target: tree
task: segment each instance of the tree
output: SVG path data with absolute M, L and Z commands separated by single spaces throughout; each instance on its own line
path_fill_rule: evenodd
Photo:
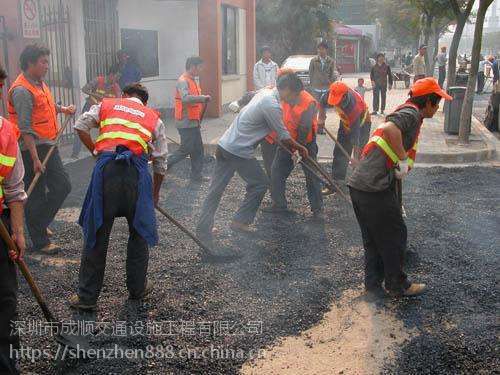
M 479 56 L 480 56 L 484 22 L 487 9 L 494 0 L 479 0 L 479 8 L 477 14 L 474 34 L 474 38 L 471 57 L 471 69 L 469 76 L 460 118 L 459 133 L 459 144 L 467 144 L 469 141 L 470 130 L 469 125 L 472 115 L 472 109 L 479 64 Z
M 316 37 L 328 37 L 331 32 L 331 24 L 329 15 L 333 9 L 338 4 L 338 0 L 258 0 L 256 6 L 257 41 L 258 45 L 269 45 L 272 47 L 274 54 L 276 60 L 281 61 L 289 55 L 295 53 L 310 53 L 315 51 Z
M 456 77 L 456 63 L 460 41 L 465 25 L 471 13 L 475 0 L 449 0 L 450 6 L 455 15 L 456 23 L 455 30 L 449 50 L 449 52 L 447 82 L 447 87 L 451 87 L 455 85 Z
M 378 19 L 382 27 L 384 37 L 384 41 L 390 39 L 394 41 L 399 45 L 404 46 L 418 47 L 418 40 L 421 30 L 420 15 L 410 3 L 406 1 L 394 0 L 372 0 L 369 4 L 369 11 L 373 17 Z
M 448 0 L 435 0 L 431 1 L 427 0 L 408 0 L 410 4 L 414 6 L 421 13 L 422 32 L 422 36 L 421 38 L 422 44 L 429 46 L 432 37 L 434 33 L 441 34 L 452 21 L 454 17 L 448 5 Z M 425 58 L 426 64 L 426 73 L 429 77 L 433 75 L 434 62 L 434 58 L 437 54 L 439 47 L 437 42 L 434 41 L 437 39 L 433 39 L 432 48 L 428 48 Z

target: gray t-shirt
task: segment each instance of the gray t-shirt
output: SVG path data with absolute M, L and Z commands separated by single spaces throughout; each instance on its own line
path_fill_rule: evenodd
M 241 158 L 250 159 L 255 157 L 255 149 L 261 140 L 265 138 L 271 131 L 276 131 L 279 140 L 287 139 L 291 138 L 283 122 L 283 117 L 278 90 L 276 89 L 261 89 L 241 111 L 220 139 L 218 144 L 225 150 Z
M 351 175 L 348 180 L 348 186 L 358 190 L 369 192 L 378 192 L 388 189 L 392 184 L 394 177 L 394 170 L 387 167 L 387 157 L 379 147 L 377 147 L 362 159 Z M 421 123 L 421 117 L 420 112 L 413 108 L 405 107 L 387 116 L 385 121 L 394 123 L 402 132 L 403 145 L 406 151 L 410 150 L 413 144 Z

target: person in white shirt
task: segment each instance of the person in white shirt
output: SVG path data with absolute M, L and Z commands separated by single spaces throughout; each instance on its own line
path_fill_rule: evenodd
M 482 94 L 483 92 L 484 87 L 485 83 L 485 69 L 486 65 L 492 66 L 491 65 L 491 63 L 481 55 L 480 56 L 479 61 L 479 65 L 477 77 L 477 89 L 476 93 L 478 94 Z
M 272 59 L 272 54 L 271 50 L 269 46 L 265 46 L 261 49 L 262 59 L 257 62 L 254 67 L 254 74 L 253 72 L 255 90 L 259 90 L 265 87 L 275 87 L 276 85 L 278 66 Z

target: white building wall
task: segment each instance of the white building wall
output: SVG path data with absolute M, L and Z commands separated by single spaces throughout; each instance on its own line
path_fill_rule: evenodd
M 247 82 L 246 45 L 246 11 L 243 9 L 239 9 L 238 16 L 238 74 L 223 76 L 222 79 L 222 104 L 226 104 L 238 99 L 247 91 Z
M 158 31 L 158 38 L 159 76 L 145 78 L 141 81 L 150 91 L 150 106 L 158 108 L 172 108 L 176 81 L 184 70 L 186 58 L 192 55 L 198 55 L 199 51 L 198 32 L 198 4 L 197 0 L 171 1 L 157 1 L 147 0 L 139 2 L 135 0 L 119 0 L 118 8 L 119 28 L 126 28 Z

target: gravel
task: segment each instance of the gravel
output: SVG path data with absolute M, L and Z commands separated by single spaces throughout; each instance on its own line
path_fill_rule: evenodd
M 160 245 L 150 251 L 149 278 L 156 286 L 149 300 L 138 304 L 127 301 L 124 254 L 128 234 L 126 222 L 120 219 L 115 222 L 109 249 L 104 288 L 99 301 L 96 321 L 101 322 L 122 322 L 130 327 L 157 322 L 171 322 L 175 335 L 95 335 L 90 340 L 91 348 L 121 348 L 144 349 L 151 345 L 165 347 L 169 358 L 68 360 L 64 361 L 43 360 L 21 363 L 25 372 L 44 374 L 62 373 L 67 374 L 234 374 L 246 360 L 241 354 L 273 344 L 281 337 L 297 334 L 319 322 L 331 303 L 337 300 L 344 290 L 359 287 L 363 278 L 362 253 L 359 230 L 351 208 L 338 198 L 326 198 L 326 222 L 321 224 L 312 221 L 305 192 L 305 181 L 301 171 L 293 173 L 288 184 L 288 196 L 296 215 L 286 219 L 259 213 L 256 233 L 250 236 L 233 234 L 226 228 L 244 193 L 244 185 L 239 178 L 233 179 L 222 200 L 216 219 L 216 225 L 221 231 L 214 249 L 222 257 L 202 262 L 195 244 L 163 218 L 159 216 Z M 397 361 L 383 370 L 388 373 L 488 373 L 498 367 L 495 316 L 498 306 L 494 274 L 498 267 L 498 190 L 500 175 L 499 170 L 483 168 L 446 169 L 416 169 L 405 185 L 405 204 L 408 215 L 409 239 L 408 271 L 412 278 L 429 284 L 429 293 L 414 300 L 378 301 L 378 308 L 391 310 L 409 327 L 419 332 L 398 351 Z M 64 262 L 46 263 L 28 257 L 28 263 L 56 315 L 65 320 L 73 318 L 66 301 L 76 289 L 82 232 L 76 223 L 58 220 L 54 225 L 57 242 L 65 245 Z M 162 206 L 189 228 L 193 229 L 208 187 L 195 188 L 182 178 L 187 174 L 188 163 L 182 163 L 166 181 L 162 194 Z M 65 210 L 78 209 L 83 199 L 93 161 L 87 159 L 67 165 L 73 184 L 73 191 L 66 201 Z M 19 318 L 25 321 L 40 320 L 42 316 L 25 283 L 20 282 Z M 236 354 L 231 358 L 185 358 L 185 348 L 232 348 Z M 24 334 L 22 338 L 23 345 L 56 351 L 57 345 L 46 336 Z M 208 176 L 213 163 L 205 168 Z

